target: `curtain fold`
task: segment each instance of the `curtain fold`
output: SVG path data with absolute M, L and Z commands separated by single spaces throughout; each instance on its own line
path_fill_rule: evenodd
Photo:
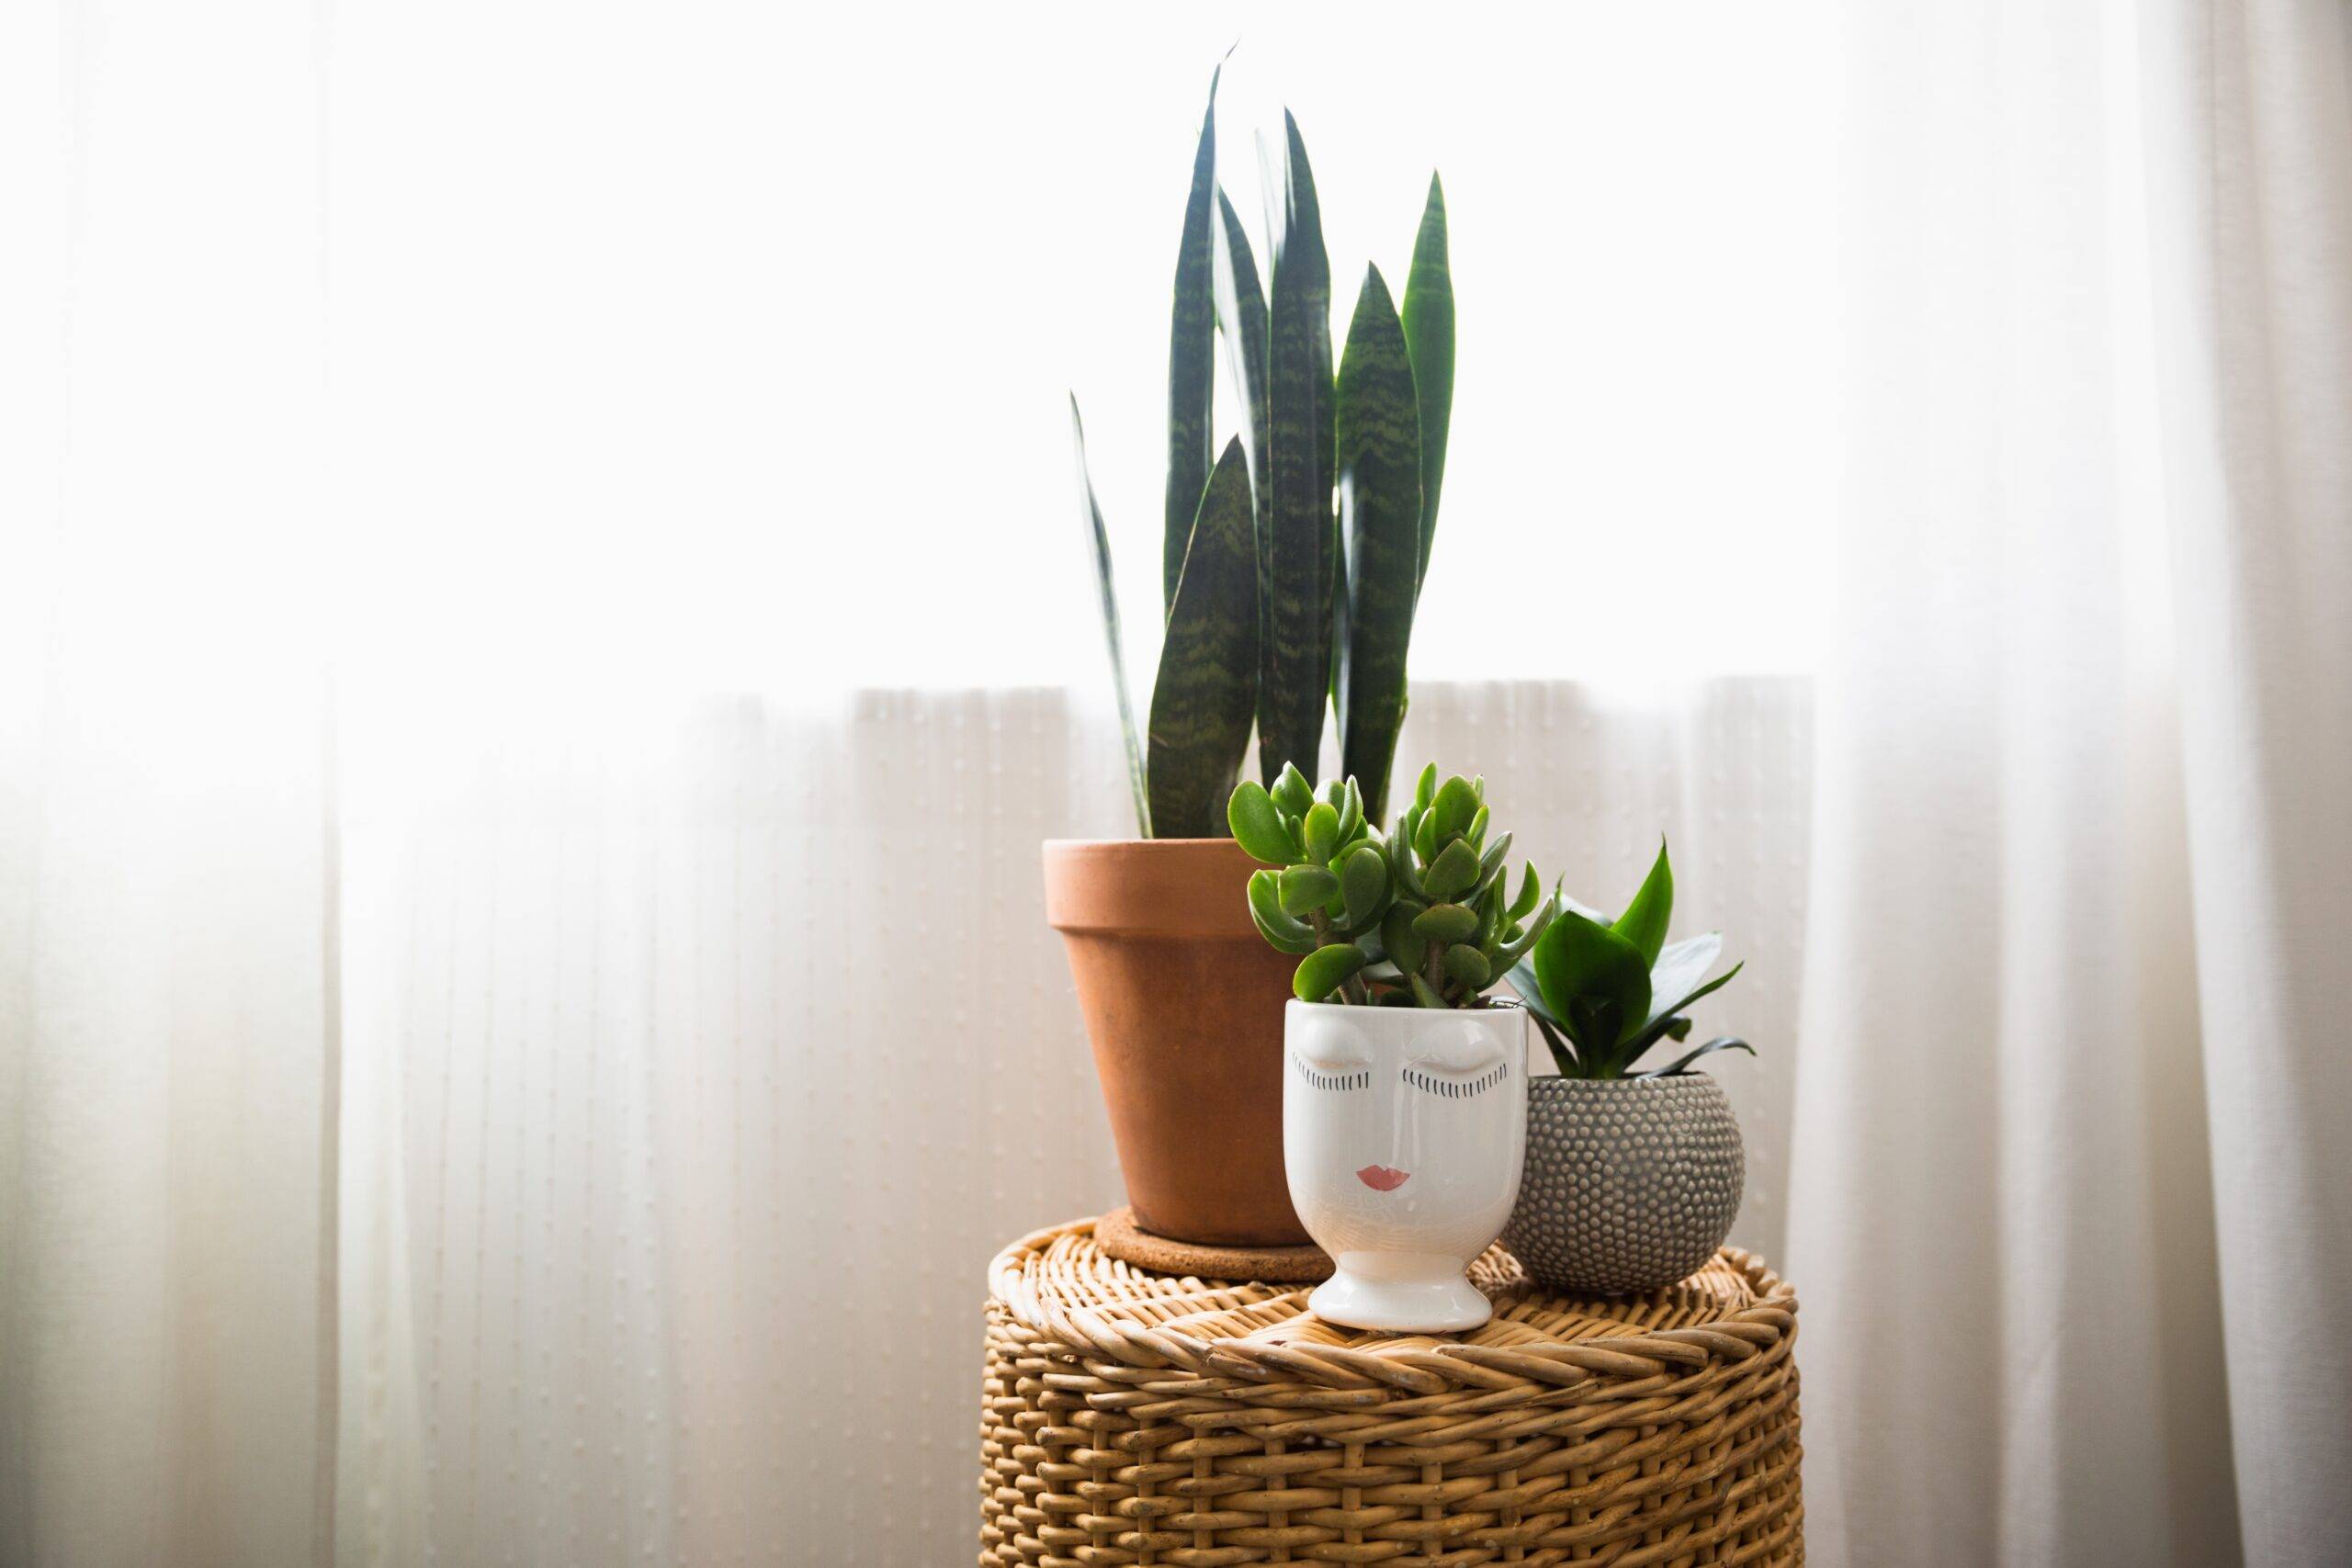
M 1833 652 L 1826 667 L 1789 1261 L 1806 1292 L 1809 1523 L 1822 1562 L 2324 1563 L 2347 1555 L 2346 1356 L 2304 1337 L 2345 1303 L 2347 1168 L 2333 1126 L 2352 1108 L 2330 1058 L 2345 987 L 2319 933 L 2344 930 L 2352 850 L 2343 820 L 2352 750 L 2345 600 L 2352 540 L 2346 191 L 2352 191 L 2345 12 L 2330 5 L 1869 7 L 1856 14 L 1858 228 L 1853 449 Z

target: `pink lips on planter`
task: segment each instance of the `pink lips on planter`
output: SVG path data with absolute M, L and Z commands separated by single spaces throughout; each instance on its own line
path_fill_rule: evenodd
M 1360 1180 L 1372 1189 L 1383 1192 L 1394 1190 L 1404 1184 L 1409 1178 L 1409 1173 L 1374 1164 L 1362 1168 L 1356 1173 Z

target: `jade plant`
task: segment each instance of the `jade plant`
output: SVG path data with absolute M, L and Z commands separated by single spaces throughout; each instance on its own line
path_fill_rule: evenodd
M 1705 977 L 1722 953 L 1723 935 L 1713 932 L 1666 944 L 1674 893 L 1670 859 L 1663 843 L 1652 869 L 1634 898 L 1614 919 L 1560 896 L 1560 910 L 1508 977 L 1537 1024 L 1562 1076 L 1585 1079 L 1682 1075 L 1700 1058 L 1724 1048 L 1755 1052 L 1746 1041 L 1727 1036 L 1709 1041 L 1665 1066 L 1644 1073 L 1635 1065 L 1659 1040 L 1685 1041 L 1693 1028 L 1686 1010 L 1737 975 L 1740 964 L 1711 980 Z
M 1270 789 L 1292 768 L 1313 788 L 1328 705 L 1337 713 L 1342 775 L 1356 777 L 1366 820 L 1383 819 L 1396 735 L 1405 715 L 1407 648 L 1434 534 L 1450 416 L 1453 355 L 1453 311 L 1442 188 L 1432 175 L 1400 311 L 1377 267 L 1367 266 L 1335 378 L 1330 329 L 1331 283 L 1313 175 L 1295 120 L 1285 111 L 1282 158 L 1267 154 L 1269 265 L 1263 285 L 1247 229 L 1217 180 L 1214 74 L 1179 242 L 1171 317 L 1161 571 L 1164 637 L 1145 732 L 1139 742 L 1128 690 L 1107 532 L 1089 471 L 1076 400 L 1070 400 L 1083 523 L 1091 542 L 1139 830 L 1146 837 L 1220 836 L 1226 804 L 1255 732 L 1261 785 Z M 1242 417 L 1221 448 L 1215 434 L 1213 360 L 1220 339 Z
M 1558 912 L 1532 863 L 1526 866 L 1516 897 L 1509 890 L 1510 833 L 1491 835 L 1483 779 L 1439 778 L 1433 764 L 1422 772 L 1413 798 L 1385 838 L 1367 819 L 1356 779 L 1315 789 L 1296 769 L 1285 767 L 1271 791 L 1245 780 L 1228 802 L 1228 826 L 1245 851 L 1275 868 L 1254 873 L 1246 890 L 1252 919 L 1268 943 L 1300 959 L 1293 991 L 1303 1000 L 1433 1008 L 1488 1006 L 1486 992 L 1526 955 Z

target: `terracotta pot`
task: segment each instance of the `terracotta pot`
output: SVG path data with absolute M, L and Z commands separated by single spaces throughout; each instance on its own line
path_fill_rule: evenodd
M 1247 909 L 1245 886 L 1255 863 L 1231 840 L 1048 840 L 1044 847 L 1047 919 L 1064 937 L 1131 1203 L 1142 1227 L 1171 1239 L 1222 1247 L 1299 1246 L 1308 1239 L 1290 1201 L 1283 1157 L 1282 1114 L 1284 1012 L 1296 960 L 1273 950 L 1257 934 Z

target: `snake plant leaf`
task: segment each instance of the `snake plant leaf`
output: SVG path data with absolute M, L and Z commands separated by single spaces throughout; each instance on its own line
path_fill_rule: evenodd
M 1684 1055 L 1669 1066 L 1627 1076 L 1640 1077 L 1660 1077 L 1679 1076 L 1686 1072 L 1693 1062 L 1715 1051 L 1725 1049 L 1740 1049 L 1755 1056 L 1754 1048 L 1747 1041 L 1736 1037 L 1724 1036 L 1712 1040 Z
M 1269 315 L 1266 517 L 1270 555 L 1257 714 L 1261 776 L 1271 779 L 1284 762 L 1293 762 L 1311 778 L 1317 767 L 1331 667 L 1334 517 L 1331 511 L 1329 296 L 1329 268 L 1311 174 L 1295 121 L 1286 113 L 1287 148 L 1282 184 L 1283 220 L 1272 257 Z
M 1454 368 L 1454 302 L 1451 281 L 1446 214 L 1441 182 L 1433 172 L 1408 273 L 1401 319 L 1417 390 L 1420 487 L 1418 584 L 1425 578 L 1433 538 L 1446 452 Z
M 1220 220 L 1214 256 L 1218 334 L 1225 346 L 1228 375 L 1248 413 L 1240 430 L 1261 516 L 1264 512 L 1265 463 L 1269 447 L 1267 368 L 1268 308 L 1249 237 L 1231 201 L 1220 185 L 1216 194 Z M 1261 591 L 1272 562 L 1264 529 L 1260 530 Z
M 1255 696 L 1257 628 L 1256 578 L 1246 465 L 1237 439 L 1229 441 L 1202 494 L 1177 597 L 1170 614 L 1150 709 L 1147 779 L 1155 835 L 1169 838 L 1219 837 L 1226 826 L 1226 809 L 1246 747 Z
M 1163 549 L 1164 611 L 1172 614 L 1193 527 L 1211 468 L 1213 446 L 1214 269 L 1216 174 L 1215 107 L 1221 65 L 1215 71 L 1199 137 L 1175 269 L 1171 311 Z
M 1649 969 L 1636 947 L 1613 931 L 1571 911 L 1562 911 L 1551 922 L 1529 955 L 1546 1012 L 1560 1021 L 1588 1063 L 1640 1028 L 1648 1015 L 1650 998 Z
M 1418 590 L 1420 496 L 1419 442 L 1413 378 L 1402 329 L 1388 290 L 1376 266 L 1366 270 L 1339 369 L 1334 412 L 1341 525 L 1348 545 L 1344 607 L 1345 639 L 1339 709 L 1342 768 L 1368 784 L 1368 810 L 1376 818 L 1384 813 L 1395 749 L 1406 711 L 1408 654 Z
M 1611 928 L 1641 950 L 1645 964 L 1657 965 L 1669 922 L 1673 900 L 1673 879 L 1666 844 L 1662 839 L 1660 852 L 1642 886 Z
M 1369 962 L 1363 951 L 1349 942 L 1325 945 L 1306 956 L 1298 966 L 1294 978 L 1294 992 L 1300 999 L 1311 1002 L 1324 999 L 1363 967 Z
M 1107 532 L 1091 479 L 1080 407 L 1073 393 L 1070 398 L 1070 412 L 1081 513 L 1081 525 L 1087 528 L 1099 592 L 1112 675 L 1126 754 L 1128 775 L 1140 838 L 1153 836 L 1146 784 L 1143 750 L 1139 743 L 1125 663 L 1122 634 Z
M 1227 825 L 1233 838 L 1253 858 L 1267 864 L 1278 866 L 1295 863 L 1302 857 L 1302 847 L 1294 843 L 1266 790 L 1254 780 L 1245 779 L 1237 786 L 1227 804 Z
M 1283 869 L 1278 875 L 1280 904 L 1284 912 L 1293 916 L 1306 916 L 1309 911 L 1324 908 L 1340 888 L 1340 876 L 1324 866 L 1300 865 Z

